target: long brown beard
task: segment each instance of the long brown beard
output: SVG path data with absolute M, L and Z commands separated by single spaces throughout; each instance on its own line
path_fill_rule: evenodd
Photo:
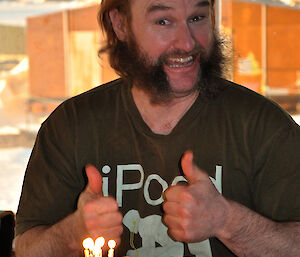
M 194 87 L 196 89 L 204 96 L 208 98 L 213 98 L 220 92 L 217 81 L 222 75 L 223 68 L 225 64 L 225 57 L 222 52 L 221 48 L 222 42 L 215 34 L 210 51 L 208 52 L 198 45 L 190 52 L 175 51 L 175 52 L 164 54 L 159 57 L 156 63 L 151 63 L 150 58 L 145 54 L 140 51 L 135 39 L 132 34 L 128 43 L 120 41 L 114 51 L 118 60 L 118 64 L 114 67 L 125 81 L 140 88 L 149 94 L 153 103 L 166 103 L 172 99 L 172 91 L 166 74 L 163 67 L 163 64 L 169 55 L 179 55 L 186 56 L 193 55 L 198 52 L 200 53 L 200 58 L 199 65 L 200 67 Z

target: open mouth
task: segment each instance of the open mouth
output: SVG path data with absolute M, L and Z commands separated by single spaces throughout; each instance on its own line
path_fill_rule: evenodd
M 191 55 L 189 56 L 184 56 L 168 57 L 166 60 L 166 65 L 167 65 L 171 68 L 180 68 L 190 66 L 194 63 L 195 58 L 196 57 Z

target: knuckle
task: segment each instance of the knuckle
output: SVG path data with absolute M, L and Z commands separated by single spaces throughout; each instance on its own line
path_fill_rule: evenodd
M 166 189 L 163 193 L 163 197 L 165 201 L 166 200 L 169 198 L 170 193 L 171 193 L 174 186 L 170 186 L 170 187 Z
M 122 235 L 123 231 L 123 226 L 119 226 L 118 230 L 117 231 L 117 235 L 120 236 Z
M 123 220 L 123 216 L 121 212 L 118 212 L 117 215 L 117 222 L 121 224 L 122 224 Z
M 162 219 L 162 222 L 167 225 L 169 225 L 169 218 L 167 214 L 165 214 Z
M 184 236 L 184 240 L 187 242 L 192 242 L 194 237 L 193 238 L 193 234 L 189 231 L 185 231 Z
M 118 210 L 118 204 L 115 199 L 113 199 L 112 204 L 112 209 L 114 210 Z
M 92 220 L 90 219 L 86 221 L 85 224 L 87 230 L 90 231 L 94 229 L 95 227 L 95 222 Z
M 87 203 L 83 205 L 82 208 L 82 212 L 84 216 L 89 213 L 91 212 L 92 206 L 91 208 L 91 203 Z
M 183 231 L 186 233 L 192 229 L 191 222 L 192 221 L 188 218 L 185 218 L 181 219 L 181 225 L 180 225 Z
M 170 204 L 169 203 L 165 201 L 164 203 L 163 201 L 162 208 L 165 213 L 168 213 L 170 210 Z
M 191 213 L 189 208 L 181 208 L 180 210 L 180 214 L 182 218 L 186 220 L 190 220 L 192 217 Z
M 118 210 L 118 204 L 117 202 L 113 197 L 109 196 L 107 197 L 105 197 L 106 204 L 107 204 L 109 205 L 111 210 Z
M 184 190 L 180 195 L 180 200 L 185 203 L 188 203 L 193 201 L 193 196 L 188 190 Z
M 172 203 L 168 202 L 164 202 L 162 205 L 163 210 L 166 212 L 171 212 Z

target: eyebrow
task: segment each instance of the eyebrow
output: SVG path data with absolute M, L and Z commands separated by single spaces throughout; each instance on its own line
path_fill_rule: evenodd
M 146 13 L 148 14 L 156 11 L 161 11 L 173 9 L 174 8 L 169 6 L 162 4 L 164 3 L 155 3 L 157 4 L 150 5 L 147 9 Z M 202 1 L 198 1 L 195 6 L 198 7 L 205 7 L 210 5 L 210 2 L 207 0 L 200 0 Z
M 147 8 L 147 12 L 145 13 L 149 13 L 148 14 L 156 11 L 169 10 L 174 8 L 165 5 L 161 3 L 157 3 L 157 4 L 152 5 Z
M 210 2 L 206 0 L 204 1 L 200 1 L 195 5 L 198 7 L 205 7 L 210 5 Z

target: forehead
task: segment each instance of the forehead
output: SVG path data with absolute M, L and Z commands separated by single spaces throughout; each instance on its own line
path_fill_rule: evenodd
M 187 10 L 193 10 L 199 8 L 206 8 L 210 6 L 211 4 L 211 0 L 132 0 L 131 5 L 132 15 L 136 15 L 137 13 L 136 12 L 143 15 L 147 15 L 152 13 L 156 11 L 172 11 L 182 10 L 180 11 Z

